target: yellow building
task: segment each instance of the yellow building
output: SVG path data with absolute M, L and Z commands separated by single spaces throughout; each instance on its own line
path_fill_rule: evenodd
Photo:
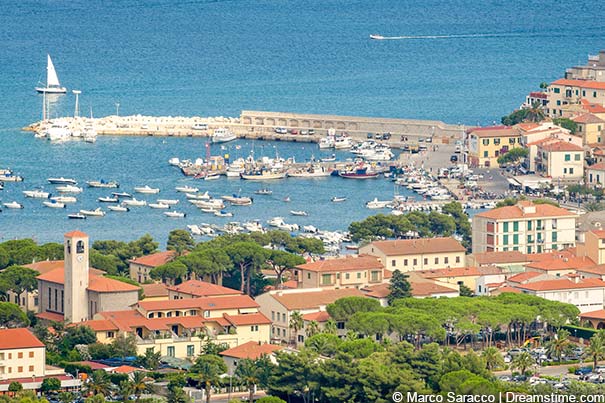
M 582 136 L 584 141 L 583 144 L 595 145 L 602 144 L 604 139 L 603 135 L 603 131 L 605 128 L 605 120 L 591 113 L 586 113 L 572 118 L 572 119 L 577 125 L 576 133 Z
M 484 127 L 474 128 L 467 131 L 468 141 L 468 152 L 467 161 L 470 166 L 475 167 L 498 167 L 497 160 L 499 156 L 514 148 L 521 147 L 521 135 L 517 129 L 509 126 L 493 126 L 491 127 Z
M 367 255 L 341 257 L 340 258 L 321 260 L 296 266 L 295 271 L 295 276 L 297 276 L 298 288 L 315 288 L 319 287 L 326 288 L 347 288 L 351 287 L 360 288 L 372 284 L 377 284 L 383 282 L 383 265 L 379 259 L 373 256 Z
M 584 233 L 584 242 L 577 245 L 577 256 L 590 258 L 596 265 L 600 265 L 605 264 L 605 230 L 594 230 Z
M 28 329 L 21 328 L 15 329 L 0 329 L 0 379 L 12 379 L 38 377 L 43 377 L 45 374 L 45 345 L 33 335 Z
M 437 237 L 435 238 L 428 238 L 401 240 L 375 241 L 363 246 L 359 250 L 359 254 L 365 254 L 377 257 L 383 264 L 385 269 L 391 271 L 398 270 L 404 272 L 419 270 L 450 267 L 465 267 L 465 255 L 466 249 L 460 242 L 453 238 L 449 237 Z
M 563 117 L 567 117 L 565 113 L 568 106 L 572 105 L 581 104 L 583 99 L 588 102 L 601 105 L 605 104 L 605 82 L 587 80 L 565 79 L 560 79 L 551 83 L 547 90 L 548 98 L 548 106 L 545 113 L 552 118 Z
M 576 182 L 584 176 L 584 151 L 582 147 L 565 141 L 557 141 L 538 144 L 537 149 L 537 154 L 535 158 L 536 164 L 536 172 L 544 176 L 554 179 L 568 180 Z

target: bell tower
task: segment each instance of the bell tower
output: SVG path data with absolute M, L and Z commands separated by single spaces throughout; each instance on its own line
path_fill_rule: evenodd
M 72 231 L 64 235 L 64 316 L 68 323 L 80 322 L 88 319 L 88 295 L 87 290 L 89 283 L 89 239 L 87 234 L 79 231 Z

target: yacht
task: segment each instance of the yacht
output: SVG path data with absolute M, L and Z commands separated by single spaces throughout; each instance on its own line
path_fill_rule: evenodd
M 350 149 L 353 145 L 352 139 L 350 137 L 346 136 L 342 136 L 340 137 L 336 137 L 334 141 L 334 148 L 337 149 Z
M 35 198 L 49 198 L 50 194 L 50 193 L 42 191 L 43 190 L 32 190 L 28 191 L 23 191 L 23 193 L 26 197 Z
M 179 203 L 179 200 L 175 199 L 158 199 L 157 202 L 160 203 L 165 204 L 170 206 L 175 205 Z
M 99 197 L 97 200 L 102 203 L 117 203 L 119 202 L 119 198 L 115 196 L 111 197 Z
M 153 209 L 169 209 L 170 207 L 170 205 L 161 203 L 149 203 L 148 206 Z
M 218 129 L 214 129 L 213 136 L 212 134 L 211 139 L 212 143 L 222 143 L 232 141 L 237 139 L 237 136 L 229 130 L 225 128 L 216 128 Z
M 3 203 L 3 206 L 9 209 L 23 209 L 24 207 L 23 205 L 15 201 L 11 201 L 13 202 L 9 202 Z
M 68 218 L 71 219 L 85 219 L 87 218 L 86 215 L 79 213 L 71 213 L 73 214 L 68 214 Z
M 72 132 L 68 126 L 66 122 L 55 122 L 46 130 L 45 135 L 49 140 L 54 142 L 65 141 L 71 138 Z
M 391 202 L 393 201 L 380 201 L 376 198 L 373 198 L 375 199 L 366 203 L 366 208 L 371 209 L 381 209 L 386 208 L 393 203 Z
M 96 208 L 95 210 L 86 210 L 84 209 L 79 211 L 80 214 L 87 216 L 101 217 L 105 216 L 105 212 L 100 208 Z
M 84 190 L 80 187 L 79 187 L 72 185 L 60 185 L 62 186 L 57 186 L 57 191 L 61 193 L 80 193 Z
M 335 142 L 334 137 L 332 136 L 328 136 L 320 139 L 318 145 L 320 149 L 325 149 L 334 148 Z
M 234 161 L 230 163 L 226 171 L 226 176 L 229 177 L 240 177 L 241 173 L 245 172 L 245 161 L 243 158 L 239 158 Z
M 190 200 L 208 200 L 211 198 L 208 192 L 209 191 L 207 191 L 202 194 L 196 194 L 188 193 L 186 194 L 186 198 Z
M 156 194 L 160 192 L 160 189 L 158 188 L 152 188 L 147 185 L 146 185 L 142 187 L 134 187 L 134 191 L 138 193 L 147 194 Z
M 389 161 L 395 156 L 390 149 L 382 148 L 376 148 L 372 150 L 363 151 L 360 155 L 364 160 L 371 161 Z
M 231 212 L 227 212 L 223 210 L 219 210 L 221 211 L 215 211 L 214 214 L 215 216 L 220 217 L 232 217 L 233 215 L 233 213 Z
M 44 200 L 43 205 L 50 208 L 65 208 L 66 206 L 66 204 L 61 202 L 53 201 L 55 200 L 51 200 L 49 201 L 45 201 Z
M 101 181 L 88 181 L 85 183 L 89 186 L 87 187 L 96 188 L 119 188 L 119 183 L 114 181 L 111 181 L 107 182 L 103 180 L 99 180 Z
M 264 230 L 261 223 L 257 220 L 252 220 L 254 221 L 249 221 L 242 224 L 245 230 L 249 231 L 250 232 L 263 232 Z
M 302 211 L 292 210 L 290 212 L 291 215 L 298 216 L 308 216 L 308 213 L 306 211 Z
M 51 197 L 50 200 L 59 203 L 73 203 L 77 202 L 77 201 L 76 197 L 72 196 L 53 196 L 55 197 Z
M 210 199 L 208 200 L 190 200 L 190 203 L 194 204 L 196 207 L 201 208 L 219 209 L 223 209 L 225 206 L 223 200 L 217 199 Z
M 133 199 L 130 199 L 122 201 L 123 206 L 124 205 L 131 206 L 143 206 L 147 205 L 147 202 L 144 200 L 138 200 L 135 198 L 131 198 Z
M 331 201 L 334 202 L 343 202 L 347 200 L 347 197 L 341 196 L 342 197 L 335 196 L 331 198 Z
M 23 181 L 23 177 L 16 175 L 11 174 L 13 173 L 0 173 L 0 182 L 21 182 Z
M 171 211 L 169 212 L 164 212 L 164 215 L 171 218 L 182 218 L 186 217 L 186 214 L 182 212 L 175 211 Z
M 260 195 L 270 195 L 274 192 L 271 190 L 266 188 L 262 188 L 255 191 L 254 193 Z
M 311 166 L 301 169 L 294 170 L 290 170 L 286 173 L 288 177 L 303 178 L 314 178 L 327 177 L 331 175 L 331 171 L 326 169 L 320 165 L 314 165 L 316 166 Z
M 59 177 L 61 178 L 48 178 L 47 180 L 50 184 L 69 185 L 76 185 L 77 181 L 73 179 L 69 178 Z
M 199 189 L 194 187 L 186 186 L 179 186 L 174 189 L 178 192 L 185 193 L 195 193 L 199 192 Z
M 117 197 L 120 198 L 132 198 L 132 195 L 128 193 L 124 192 L 113 192 L 112 195 Z
M 118 212 L 127 212 L 131 210 L 127 207 L 122 206 L 118 205 L 111 205 L 106 207 L 111 211 Z

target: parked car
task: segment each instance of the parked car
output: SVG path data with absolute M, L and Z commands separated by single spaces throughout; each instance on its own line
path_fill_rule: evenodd
M 300 133 L 302 135 L 308 135 L 308 130 L 301 130 Z
M 588 366 L 586 367 L 582 367 L 577 369 L 574 373 L 576 375 L 578 375 L 583 376 L 591 373 L 592 371 L 592 367 L 588 367 Z
M 367 133 L 367 134 L 366 138 L 369 139 L 373 139 L 373 133 Z
M 388 133 L 383 133 L 383 137 L 382 135 L 383 140 L 389 140 L 391 137 L 391 133 L 386 132 Z
M 450 162 L 455 163 L 458 161 L 458 156 L 456 155 L 452 155 L 450 158 Z
M 313 135 L 315 134 L 315 130 L 313 129 L 309 129 L 308 132 L 309 135 Z
M 382 140 L 383 138 L 383 134 L 381 133 L 376 133 L 374 137 L 377 140 Z
M 296 129 L 291 129 L 290 132 L 292 135 L 296 135 L 300 132 Z
M 287 134 L 287 129 L 283 127 L 277 127 L 274 129 L 275 133 L 280 134 Z

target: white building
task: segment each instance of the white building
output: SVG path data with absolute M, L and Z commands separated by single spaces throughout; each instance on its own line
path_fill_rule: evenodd
M 603 309 L 605 301 L 605 282 L 600 279 L 594 278 L 589 278 L 581 279 L 581 275 L 573 275 L 568 278 L 562 278 L 558 279 L 529 282 L 524 284 L 518 284 L 513 286 L 524 293 L 535 295 L 548 300 L 572 304 L 576 306 L 583 313 Z

